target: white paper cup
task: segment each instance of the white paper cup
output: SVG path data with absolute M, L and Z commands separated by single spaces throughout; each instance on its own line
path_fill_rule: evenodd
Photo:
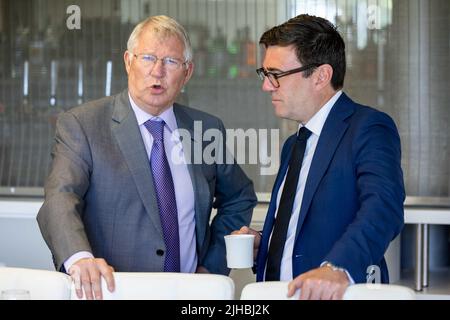
M 227 263 L 228 268 L 240 269 L 253 267 L 254 262 L 253 259 L 254 235 L 246 234 L 238 234 L 234 235 L 229 235 L 225 236 L 226 253 Z

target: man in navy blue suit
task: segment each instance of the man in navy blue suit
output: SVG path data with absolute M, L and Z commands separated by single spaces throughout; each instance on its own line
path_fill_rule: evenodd
M 234 233 L 251 233 L 255 235 L 257 281 L 290 281 L 288 294 L 292 296 L 297 289 L 301 289 L 300 299 L 340 299 L 349 284 L 365 282 L 370 270 L 379 270 L 382 283 L 389 281 L 386 263 L 383 256 L 390 242 L 401 232 L 404 222 L 403 203 L 405 196 L 401 163 L 400 139 L 394 122 L 388 115 L 372 108 L 355 103 L 342 91 L 346 69 L 345 43 L 333 24 L 323 18 L 306 15 L 300 15 L 265 32 L 259 41 L 266 49 L 262 68 L 256 70 L 263 82 L 262 89 L 270 94 L 275 112 L 278 117 L 296 121 L 299 125 L 298 132 L 289 137 L 283 146 L 279 171 L 273 189 L 270 203 L 262 234 L 246 227 Z

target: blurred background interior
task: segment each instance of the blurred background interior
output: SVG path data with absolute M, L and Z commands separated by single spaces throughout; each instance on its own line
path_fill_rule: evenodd
M 346 42 L 348 67 L 345 90 L 355 100 L 375 107 L 391 115 L 398 126 L 402 142 L 402 162 L 407 193 L 407 206 L 450 209 L 450 2 L 446 0 L 140 0 L 0 0 L 0 195 L 0 261 L 2 265 L 44 268 L 52 268 L 48 252 L 36 228 L 33 202 L 42 202 L 44 181 L 47 174 L 56 117 L 61 112 L 86 101 L 117 93 L 126 88 L 127 81 L 123 61 L 123 54 L 129 34 L 136 23 L 150 15 L 165 14 L 173 17 L 185 26 L 190 35 L 194 51 L 195 72 L 178 101 L 222 117 L 228 128 L 280 129 L 280 143 L 295 130 L 297 124 L 275 118 L 269 97 L 260 90 L 261 83 L 254 70 L 261 65 L 263 53 L 258 44 L 259 37 L 267 29 L 301 13 L 323 16 L 337 25 Z M 432 225 L 429 230 L 430 248 L 430 271 L 442 272 L 450 290 L 449 263 L 450 258 L 449 227 L 444 225 Z M 406 279 L 414 267 L 414 225 L 406 225 L 399 241 L 399 267 Z M 244 169 L 254 182 L 262 207 L 268 199 L 275 175 L 260 175 L 261 163 L 243 165 Z M 80 28 L 70 29 L 74 11 L 66 11 L 73 4 L 80 9 Z M 28 251 L 20 251 L 10 242 L 11 237 L 19 240 Z M 260 138 L 259 145 L 272 141 L 268 135 Z M 24 206 L 11 210 L 11 200 Z M 250 146 L 246 146 L 247 153 L 259 152 Z

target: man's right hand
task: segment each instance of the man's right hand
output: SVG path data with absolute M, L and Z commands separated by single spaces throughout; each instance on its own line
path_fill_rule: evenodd
M 259 248 L 261 240 L 261 236 L 259 232 L 246 226 L 244 226 L 239 230 L 234 231 L 230 234 L 250 234 L 255 235 L 254 244 L 254 256 L 256 259 Z
M 74 282 L 77 296 L 81 300 L 83 297 L 83 290 L 87 300 L 101 300 L 103 299 L 101 287 L 101 276 L 105 279 L 109 292 L 113 292 L 115 288 L 113 273 L 114 271 L 113 267 L 109 266 L 104 259 L 98 258 L 84 258 L 75 262 L 69 269 L 69 274 Z

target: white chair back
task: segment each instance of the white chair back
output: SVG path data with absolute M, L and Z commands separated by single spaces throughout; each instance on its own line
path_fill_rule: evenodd
M 346 300 L 415 300 L 416 296 L 415 292 L 411 289 L 407 287 L 397 285 L 385 284 L 356 284 L 348 287 L 344 295 L 343 299 Z
M 295 300 L 299 299 L 300 290 L 297 290 L 293 297 L 288 298 L 287 295 L 288 291 L 288 287 L 289 281 L 270 281 L 266 282 L 259 282 L 247 284 L 243 289 L 241 295 L 241 300 Z
M 142 273 L 138 272 L 134 273 L 118 272 L 114 272 L 115 286 L 115 291 L 111 293 L 107 288 L 104 280 L 102 277 L 102 291 L 104 300 L 230 300 L 234 299 L 234 292 L 235 288 L 233 280 L 227 276 L 207 274 L 169 273 L 165 272 L 157 273 Z M 71 294 L 71 299 L 78 300 L 75 291 L 74 285 L 72 283 Z
M 416 295 L 414 291 L 409 288 L 403 286 L 382 284 L 356 284 L 348 287 L 343 297 L 344 300 L 412 300 L 416 299 Z M 241 300 L 297 300 L 300 294 L 300 290 L 297 290 L 294 296 L 289 298 L 287 297 L 288 287 L 288 281 L 273 281 L 271 282 L 260 282 L 247 284 L 243 289 L 241 295 Z
M 0 270 L 0 291 L 15 289 L 23 289 L 29 291 L 31 300 L 66 300 L 70 299 L 70 292 L 71 280 L 68 275 L 55 271 L 32 269 L 2 267 Z

